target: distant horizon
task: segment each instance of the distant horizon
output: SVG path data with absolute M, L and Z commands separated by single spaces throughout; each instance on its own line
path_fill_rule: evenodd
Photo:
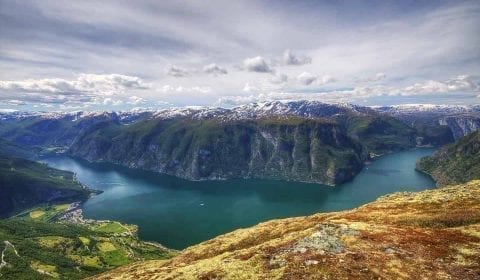
M 480 104 L 444 104 L 422 103 L 408 103 L 385 105 L 367 105 L 344 102 L 326 102 L 315 100 L 310 100 L 301 99 L 297 100 L 283 100 L 261 101 L 242 104 L 229 106 L 207 105 L 188 105 L 182 106 L 152 107 L 137 107 L 125 109 L 116 108 L 108 109 L 95 109 L 91 108 L 86 110 L 84 109 L 65 111 L 67 110 L 35 110 L 35 108 L 31 110 L 8 109 L 0 108 L 0 114 L 17 113 L 77 113 L 81 112 L 94 113 L 104 112 L 113 113 L 120 112 L 124 113 L 133 112 L 143 112 L 167 110 L 184 109 L 224 109 L 229 110 L 255 104 L 263 105 L 269 103 L 279 102 L 283 103 L 298 102 L 316 102 L 331 105 L 350 105 L 370 108 L 395 107 L 449 107 L 480 108 Z

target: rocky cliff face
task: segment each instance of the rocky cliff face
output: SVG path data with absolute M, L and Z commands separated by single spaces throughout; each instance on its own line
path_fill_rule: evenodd
M 132 125 L 125 129 L 117 125 L 108 123 L 79 137 L 68 150 L 70 154 L 93 161 L 111 162 L 134 168 L 140 168 L 169 174 L 193 180 L 237 178 L 247 177 L 281 179 L 336 184 L 352 178 L 362 168 L 366 155 L 361 145 L 346 135 L 346 131 L 332 121 L 292 118 L 285 120 L 271 119 L 251 121 L 239 121 L 221 122 L 217 120 L 194 120 L 186 118 L 170 120 L 149 120 Z
M 435 180 L 439 186 L 464 182 L 475 179 L 480 179 L 480 131 L 476 131 L 459 139 L 456 143 L 445 146 L 440 149 L 431 156 L 423 158 L 417 163 L 417 169 L 431 175 Z
M 415 193 L 397 193 L 383 197 L 374 202 L 353 210 L 334 213 L 318 214 L 312 216 L 269 221 L 250 228 L 237 230 L 186 249 L 171 260 L 141 262 L 120 268 L 95 277 L 95 279 L 302 279 L 480 279 L 480 181 L 473 181 L 466 184 Z
M 467 135 L 475 131 L 480 130 L 480 117 L 471 116 L 465 115 L 460 115 L 458 116 L 450 116 L 439 118 L 438 122 L 440 125 L 444 125 L 448 126 L 451 130 L 456 140 Z

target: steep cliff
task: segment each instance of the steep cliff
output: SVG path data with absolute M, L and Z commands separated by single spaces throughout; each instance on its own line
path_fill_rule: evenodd
M 297 279 L 480 279 L 480 181 L 473 181 L 466 184 L 415 193 L 397 193 L 383 197 L 374 202 L 350 211 L 322 214 L 305 217 L 269 221 L 247 229 L 240 229 L 186 249 L 171 260 L 141 262 L 119 268 L 95 277 L 95 279 Z
M 474 179 L 480 179 L 480 131 L 476 131 L 459 139 L 456 143 L 445 146 L 440 149 L 431 156 L 423 158 L 417 163 L 417 169 L 431 175 L 436 180 L 438 185 L 442 186 L 450 184 L 461 183 Z
M 347 136 L 346 131 L 333 121 L 317 119 L 313 120 L 294 117 L 286 119 L 276 119 L 246 120 L 223 122 L 215 119 L 203 120 L 196 120 L 189 118 L 177 118 L 169 120 L 157 119 L 138 122 L 127 127 L 112 123 L 101 123 L 76 139 L 69 150 L 70 154 L 93 161 L 103 161 L 116 163 L 130 167 L 156 171 L 194 180 L 242 177 L 270 178 L 336 184 L 352 178 L 362 167 L 366 156 L 361 145 Z

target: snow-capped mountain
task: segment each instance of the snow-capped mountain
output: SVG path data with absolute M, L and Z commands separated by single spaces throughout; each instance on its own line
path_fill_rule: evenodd
M 273 102 L 252 103 L 228 109 L 216 107 L 202 107 L 194 106 L 155 110 L 140 110 L 109 112 L 91 112 L 85 111 L 63 112 L 0 112 L 0 121 L 21 120 L 31 118 L 36 118 L 52 120 L 59 120 L 78 121 L 88 119 L 98 119 L 105 118 L 114 119 L 123 125 L 131 124 L 143 119 L 160 119 L 189 118 L 197 120 L 208 119 L 217 119 L 221 121 L 250 120 L 273 117 L 280 118 L 286 118 L 293 116 L 312 119 L 319 118 L 329 118 L 347 114 L 363 115 L 380 114 L 388 115 L 401 120 L 409 125 L 423 124 L 432 125 L 446 125 L 450 127 L 456 139 L 480 128 L 480 105 L 467 106 L 455 105 L 409 104 L 386 106 L 367 107 L 350 104 L 329 104 L 316 101 L 271 101 Z
M 400 105 L 379 107 L 374 107 L 375 110 L 381 113 L 387 114 L 401 120 L 410 125 L 415 125 L 419 124 L 426 125 L 437 125 L 448 126 L 451 130 L 455 139 L 462 137 L 472 132 L 480 129 L 480 105 L 464 106 L 466 105 L 444 105 L 422 104 L 408 104 L 404 105 Z

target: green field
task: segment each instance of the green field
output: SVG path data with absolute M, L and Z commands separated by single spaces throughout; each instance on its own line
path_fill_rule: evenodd
M 117 222 L 97 222 L 83 224 L 59 223 L 53 222 L 51 218 L 68 209 L 69 204 L 62 204 L 35 208 L 8 219 L 0 220 L 0 252 L 7 246 L 4 241 L 10 242 L 14 247 L 6 247 L 4 259 L 8 264 L 0 269 L 0 279 L 47 279 L 51 278 L 78 279 L 94 275 L 107 270 L 136 261 L 151 259 L 166 259 L 176 254 L 173 251 L 145 243 L 139 240 L 135 234 L 135 226 L 122 224 Z

